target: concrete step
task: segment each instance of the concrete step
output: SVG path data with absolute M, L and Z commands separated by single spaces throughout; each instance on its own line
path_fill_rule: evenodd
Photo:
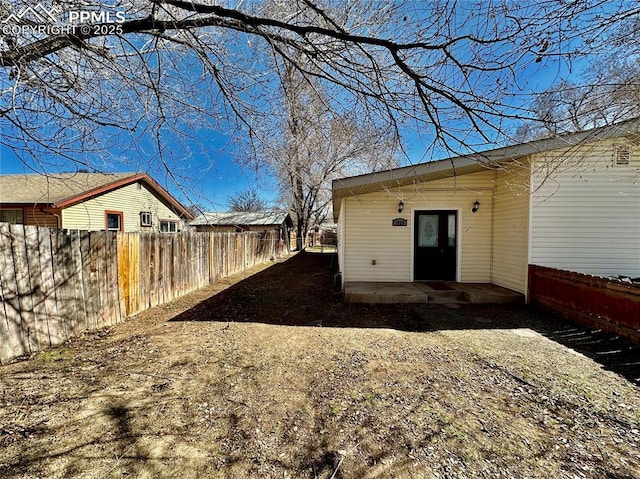
M 428 283 L 430 282 L 423 283 L 417 282 L 413 284 L 419 289 L 423 291 L 427 294 L 429 303 L 440 304 L 452 304 L 469 303 L 465 296 L 465 292 L 454 288 L 444 283 Z
M 427 303 L 428 299 L 427 295 L 419 289 L 405 283 L 396 283 L 382 282 L 378 283 L 360 282 L 349 282 L 345 284 L 344 297 L 345 302 L 356 303 L 385 304 L 414 303 Z
M 457 304 L 466 303 L 470 302 L 466 298 L 464 292 L 460 291 L 431 291 L 427 293 L 429 303 L 440 304 Z

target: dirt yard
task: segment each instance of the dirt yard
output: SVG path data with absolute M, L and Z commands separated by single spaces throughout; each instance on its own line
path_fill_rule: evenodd
M 375 306 L 344 304 L 332 289 L 329 255 L 299 254 L 291 259 L 212 286 L 170 304 L 150 310 L 112 329 L 89 333 L 61 347 L 0 367 L 0 478 L 34 477 L 106 477 L 311 478 L 640 478 L 640 391 L 631 368 L 623 376 L 560 342 L 582 333 L 579 329 L 526 309 L 513 307 Z

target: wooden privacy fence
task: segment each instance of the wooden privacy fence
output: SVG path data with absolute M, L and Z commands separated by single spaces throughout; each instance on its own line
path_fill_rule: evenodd
M 529 303 L 560 314 L 564 317 L 582 324 L 624 337 L 640 345 L 640 287 L 621 281 L 534 265 L 529 265 L 529 277 L 528 284 Z
M 164 303 L 252 266 L 270 261 L 288 251 L 287 245 L 278 238 L 276 232 L 214 233 L 198 233 L 186 232 L 177 234 L 70 231 L 0 223 L 0 292 L 2 303 L 0 309 L 0 362 L 58 345 L 83 331 L 113 325 L 132 315 L 151 307 Z

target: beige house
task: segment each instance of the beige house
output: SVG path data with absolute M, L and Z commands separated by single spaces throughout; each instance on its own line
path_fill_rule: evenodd
M 173 233 L 183 229 L 187 221 L 193 218 L 192 214 L 147 174 L 129 173 L 65 173 L 48 175 L 30 174 L 0 175 L 0 221 L 67 229 L 120 231 L 127 232 L 140 231 Z
M 528 264 L 533 264 L 599 275 L 617 275 L 640 276 L 640 120 L 633 120 L 616 125 L 489 151 L 333 181 L 334 220 L 338 223 L 338 255 L 342 282 L 384 282 L 451 281 L 465 283 L 489 283 L 527 294 Z

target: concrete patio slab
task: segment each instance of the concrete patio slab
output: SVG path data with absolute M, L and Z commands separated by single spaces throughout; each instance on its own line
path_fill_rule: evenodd
M 432 283 L 428 282 L 347 282 L 344 289 L 345 297 L 345 302 L 358 303 L 418 303 L 461 304 L 470 303 L 479 304 L 505 304 L 524 303 L 524 295 L 514 291 L 491 284 L 443 282 Z
M 428 297 L 426 293 L 410 283 L 374 282 L 347 282 L 344 289 L 345 297 L 345 302 L 358 303 L 428 303 Z
M 512 290 L 491 284 L 463 283 L 456 283 L 456 288 L 464 292 L 465 299 L 471 303 L 498 304 L 522 304 L 526 301 L 523 294 Z

